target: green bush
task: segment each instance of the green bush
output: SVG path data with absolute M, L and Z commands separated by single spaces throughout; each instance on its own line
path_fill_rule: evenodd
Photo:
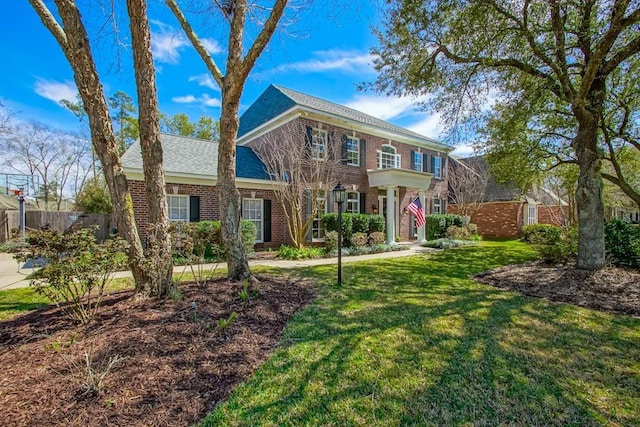
M 451 226 L 463 227 L 466 224 L 463 216 L 451 214 L 431 214 L 426 216 L 426 240 L 434 240 L 440 238 L 445 237 L 447 229 Z
M 255 241 L 257 237 L 257 229 L 255 223 L 247 220 L 241 220 L 241 236 L 245 251 L 246 254 L 249 255 L 254 253 Z
M 558 226 L 547 224 L 530 224 L 523 227 L 523 235 L 522 239 L 526 242 L 538 244 L 551 244 L 560 241 L 562 234 L 562 229 Z
M 337 249 L 338 235 L 337 231 L 327 231 L 324 238 L 325 250 L 328 252 Z
M 15 258 L 22 262 L 28 259 L 44 259 L 46 263 L 42 268 L 32 273 L 30 285 L 39 293 L 47 297 L 66 312 L 73 319 L 85 324 L 92 320 L 97 312 L 106 286 L 112 273 L 126 267 L 127 259 L 125 252 L 127 248 L 126 242 L 119 238 L 109 239 L 97 244 L 94 234 L 97 226 L 62 233 L 50 230 L 31 231 L 27 239 L 29 246 L 15 255 Z
M 354 233 L 351 237 L 350 241 L 353 246 L 356 247 L 362 247 L 367 245 L 368 243 L 368 237 L 365 233 L 359 232 L 358 233 Z
M 362 233 L 366 235 L 369 233 L 369 226 L 370 218 L 369 220 L 370 215 L 364 214 L 352 214 L 352 234 L 358 233 Z
M 338 231 L 338 224 L 337 213 L 329 213 L 321 216 L 322 224 L 325 230 L 325 233 L 331 231 Z M 352 214 L 345 213 L 341 215 L 342 217 L 342 235 L 348 240 L 352 234 Z
M 377 215 L 370 215 L 369 218 L 368 234 L 371 235 L 378 232 L 385 232 L 386 227 L 385 220 L 384 216 L 376 214 Z
M 472 235 L 468 228 L 464 227 L 461 227 L 454 225 L 448 227 L 445 234 L 447 238 L 458 240 L 470 240 Z
M 534 234 L 530 237 L 531 243 L 543 261 L 549 263 L 565 263 L 577 255 L 577 228 L 573 227 L 564 230 L 560 229 L 560 235 L 552 231 Z
M 372 232 L 369 236 L 369 244 L 373 246 L 376 245 L 380 245 L 385 243 L 386 237 L 384 233 L 380 231 L 375 231 L 377 232 Z
M 310 247 L 296 248 L 291 246 L 283 245 L 278 249 L 277 258 L 291 260 L 300 260 L 316 258 L 322 257 L 324 253 L 324 249 L 317 247 Z
M 605 245 L 607 257 L 612 264 L 618 266 L 625 268 L 640 268 L 640 228 L 617 218 L 608 222 L 605 226 Z

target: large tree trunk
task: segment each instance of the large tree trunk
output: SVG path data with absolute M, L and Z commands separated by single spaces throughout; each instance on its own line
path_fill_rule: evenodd
M 601 169 L 602 155 L 598 149 L 598 122 L 597 115 L 583 109 L 582 114 L 578 114 L 578 131 L 573 143 L 580 171 L 576 191 L 576 202 L 578 214 L 578 250 L 577 267 L 582 269 L 595 270 L 604 268 L 605 258 L 604 221 L 604 206 L 602 192 L 602 182 Z
M 239 124 L 238 112 L 239 108 L 239 96 L 233 96 L 233 90 L 222 90 L 222 114 L 220 122 L 220 139 L 218 152 L 217 188 L 220 207 L 226 207 L 226 210 L 220 212 L 221 222 L 221 234 L 225 247 L 228 269 L 228 277 L 233 280 L 242 280 L 252 277 L 242 241 L 240 230 L 240 220 L 241 214 L 240 195 L 235 183 L 236 169 L 235 165 L 236 137 Z
M 88 117 L 93 147 L 103 166 L 103 171 L 113 205 L 116 223 L 119 233 L 129 244 L 129 260 L 137 291 L 142 295 L 148 295 L 152 289 L 159 288 L 153 284 L 158 274 L 154 271 L 155 267 L 147 262 L 137 230 L 133 210 L 133 204 L 126 177 L 123 170 L 104 93 L 92 55 L 89 40 L 79 10 L 73 0 L 55 0 L 64 28 L 59 26 L 45 5 L 41 0 L 29 0 L 32 6 L 43 22 L 57 40 L 74 72 L 74 79 Z
M 140 139 L 149 216 L 149 247 L 147 253 L 149 268 L 151 289 L 139 289 L 139 294 L 166 297 L 174 291 L 172 276 L 173 269 L 166 197 L 166 190 L 163 169 L 163 154 L 160 139 L 159 115 L 157 103 L 157 92 L 155 80 L 155 72 L 151 50 L 151 40 L 145 0 L 127 0 L 127 4 L 131 31 L 139 111 Z

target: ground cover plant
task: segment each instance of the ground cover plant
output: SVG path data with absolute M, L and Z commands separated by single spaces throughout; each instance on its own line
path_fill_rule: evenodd
M 477 246 L 394 260 L 390 259 L 345 266 L 343 287 L 332 286 L 334 269 L 326 266 L 300 270 L 298 274 L 325 282 L 317 303 L 298 313 L 284 332 L 282 347 L 247 382 L 237 387 L 229 401 L 224 403 L 204 421 L 204 425 L 499 425 L 639 425 L 640 391 L 637 386 L 640 375 L 640 319 L 551 302 L 476 283 L 469 276 L 504 265 L 532 260 L 536 253 L 522 242 L 485 242 Z

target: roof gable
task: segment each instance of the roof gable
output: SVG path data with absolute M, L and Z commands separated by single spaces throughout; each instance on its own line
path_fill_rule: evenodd
M 443 150 L 449 151 L 453 148 L 436 140 L 417 133 L 369 115 L 354 109 L 290 89 L 271 84 L 240 118 L 240 127 L 238 133 L 238 138 L 261 126 L 292 108 L 297 107 L 315 112 L 323 115 L 336 117 L 360 124 L 373 129 L 391 133 L 432 145 L 440 146 Z

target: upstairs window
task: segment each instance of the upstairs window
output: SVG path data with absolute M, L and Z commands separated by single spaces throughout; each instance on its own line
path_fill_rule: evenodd
M 421 172 L 423 171 L 423 154 L 419 152 L 414 151 L 413 154 L 413 170 Z
M 378 169 L 396 168 L 400 168 L 400 157 L 397 153 L 396 148 L 390 145 L 383 145 L 378 152 L 378 163 L 377 165 Z
M 434 156 L 433 159 L 433 173 L 435 178 L 441 178 L 443 177 L 442 164 L 442 157 L 438 157 Z
M 346 160 L 348 165 L 359 166 L 360 162 L 360 142 L 358 138 L 348 136 L 346 142 Z
M 313 159 L 320 160 L 326 160 L 327 143 L 327 139 L 328 135 L 326 130 L 319 129 L 313 128 L 311 135 L 311 154 Z

